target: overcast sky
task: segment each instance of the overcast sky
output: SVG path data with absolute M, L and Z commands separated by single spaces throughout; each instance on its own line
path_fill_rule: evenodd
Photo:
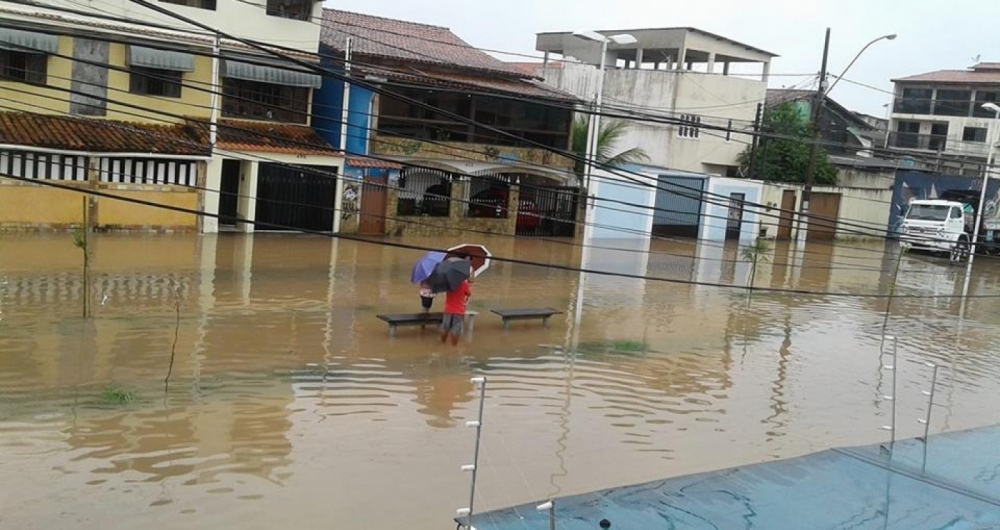
M 772 64 L 771 87 L 792 86 L 804 79 L 779 74 L 815 74 L 819 71 L 825 27 L 831 27 L 830 72 L 839 74 L 866 43 L 883 34 L 898 33 L 897 40 L 875 43 L 852 68 L 845 78 L 890 91 L 892 78 L 942 69 L 961 69 L 970 66 L 978 54 L 985 61 L 1000 61 L 1000 2 L 985 0 L 766 0 L 702 0 L 695 2 L 665 0 L 327 0 L 328 7 L 450 27 L 462 39 L 477 47 L 540 55 L 534 50 L 535 34 L 543 31 L 602 30 L 681 26 L 691 26 L 779 54 Z M 841 82 L 830 96 L 850 109 L 883 117 L 890 94 Z

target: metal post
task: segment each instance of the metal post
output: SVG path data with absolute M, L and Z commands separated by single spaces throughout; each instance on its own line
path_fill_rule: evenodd
M 345 77 L 342 96 L 342 106 L 339 149 L 346 158 L 347 148 L 347 142 L 349 115 L 349 107 L 351 88 L 350 78 L 351 74 L 352 46 L 353 38 L 347 36 L 345 48 L 345 58 L 344 69 Z M 335 202 L 333 232 L 339 232 L 341 224 L 343 203 L 344 180 L 347 175 L 339 174 L 335 184 Z
M 598 83 L 593 112 L 588 130 L 588 141 L 585 156 L 585 174 L 584 187 L 587 195 L 585 203 L 584 228 L 584 244 L 590 237 L 594 211 L 596 204 L 594 197 L 596 194 L 593 189 L 593 171 L 598 149 L 604 85 L 608 39 L 604 38 L 601 47 L 601 57 L 599 65 Z
M 555 505 L 554 501 L 551 500 L 547 502 L 540 505 L 536 506 L 536 510 L 540 511 L 547 511 L 549 514 L 549 530 L 556 530 L 556 524 Z
M 830 28 L 826 28 L 825 41 L 818 86 L 813 104 L 812 115 L 813 138 L 810 147 L 809 161 L 800 205 L 799 226 L 796 240 L 801 244 L 805 242 L 808 231 L 811 194 L 817 162 L 818 152 L 818 145 L 821 139 L 820 126 L 826 88 L 827 67 L 830 41 Z
M 991 124 L 989 130 L 989 138 L 988 142 L 989 148 L 986 166 L 984 167 L 982 187 L 979 200 L 979 206 L 976 214 L 975 223 L 968 262 L 969 272 L 971 274 L 971 267 L 976 253 L 979 234 L 983 218 L 983 211 L 990 177 L 990 173 L 993 162 L 995 151 L 995 144 L 998 139 L 995 125 Z M 1000 109 L 995 113 L 995 121 L 1000 122 Z
M 924 426 L 924 432 L 923 441 L 926 445 L 929 434 L 929 431 L 936 387 L 936 383 L 939 367 L 932 363 L 926 363 L 927 366 L 933 368 L 930 391 L 922 391 L 923 395 L 928 396 L 928 403 L 925 418 L 916 420 Z
M 891 415 L 890 424 L 882 427 L 883 429 L 889 431 L 891 436 L 890 441 L 890 459 L 896 436 L 896 413 L 897 391 L 898 355 L 898 342 L 895 336 L 883 337 L 883 342 L 887 339 L 892 342 L 892 349 L 891 353 L 893 365 L 883 365 L 883 369 L 892 371 L 892 386 L 891 395 L 884 395 L 883 400 L 891 402 Z M 881 356 L 886 355 L 883 350 Z
M 461 467 L 462 471 L 471 471 L 470 495 L 468 507 L 457 510 L 458 516 L 466 516 L 466 523 L 465 527 L 469 530 L 474 530 L 473 521 L 475 493 L 482 428 L 482 422 L 484 407 L 486 387 L 486 377 L 472 377 L 471 382 L 480 387 L 480 399 L 477 420 L 466 421 L 466 426 L 476 428 L 476 433 L 474 455 L 473 463 Z

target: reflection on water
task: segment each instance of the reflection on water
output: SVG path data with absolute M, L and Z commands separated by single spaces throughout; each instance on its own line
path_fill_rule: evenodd
M 18 484 L 0 492 L 0 528 L 325 528 L 347 522 L 420 529 L 441 528 L 464 501 L 468 477 L 457 470 L 471 457 L 472 434 L 462 423 L 476 412 L 471 374 L 489 376 L 480 480 L 480 507 L 489 508 L 674 475 L 796 455 L 832 446 L 879 441 L 888 411 L 877 356 L 887 299 L 829 296 L 814 292 L 886 293 L 893 283 L 898 251 L 879 245 L 775 245 L 772 259 L 758 268 L 753 295 L 708 284 L 746 285 L 751 271 L 736 244 L 657 241 L 650 246 L 611 241 L 587 250 L 565 243 L 509 238 L 482 241 L 500 256 L 667 279 L 625 278 L 498 262 L 475 285 L 471 308 L 481 312 L 474 337 L 457 348 L 442 347 L 432 331 L 404 329 L 392 340 L 376 313 L 417 310 L 417 291 L 406 279 L 418 252 L 313 237 L 259 234 L 255 236 L 96 236 L 93 245 L 94 319 L 81 321 L 80 255 L 65 236 L 10 236 L 0 239 L 0 473 Z M 887 328 L 901 339 L 899 418 L 920 417 L 929 373 L 918 360 L 944 365 L 936 430 L 988 425 L 999 412 L 998 299 L 971 299 L 959 324 L 960 299 L 893 299 Z M 966 272 L 933 258 L 903 255 L 896 293 L 961 295 Z M 504 333 L 489 308 L 543 306 L 564 310 L 548 330 L 529 322 Z M 996 260 L 983 259 L 970 279 L 973 293 L 996 294 L 1000 272 Z M 105 388 L 125 388 L 137 398 L 126 405 L 106 401 Z M 900 436 L 917 436 L 922 427 L 900 421 Z M 770 294 L 769 288 L 814 291 L 800 294 Z M 168 393 L 163 387 L 172 355 L 174 360 Z M 442 241 L 412 240 L 415 244 L 440 246 Z

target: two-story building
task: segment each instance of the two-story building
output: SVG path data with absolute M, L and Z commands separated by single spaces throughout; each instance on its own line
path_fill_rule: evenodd
M 538 82 L 529 75 L 473 47 L 446 28 L 326 8 L 323 15 L 322 48 L 331 68 L 344 65 L 349 40 L 351 75 L 360 81 L 350 84 L 346 142 L 340 143 L 344 89 L 343 81 L 327 78 L 314 103 L 315 127 L 331 144 L 344 146 L 349 157 L 348 174 L 357 179 L 346 186 L 343 211 L 358 213 L 345 221 L 342 230 L 356 230 L 369 235 L 436 234 L 467 228 L 490 232 L 527 235 L 574 235 L 578 210 L 578 184 L 571 159 L 554 152 L 568 152 L 575 98 Z
M 988 141 L 989 129 L 994 122 L 995 113 L 982 107 L 986 103 L 1000 103 L 1000 63 L 980 63 L 966 70 L 942 70 L 902 78 L 894 79 L 894 100 L 890 122 L 889 147 L 912 155 L 924 167 L 948 173 L 972 176 L 981 174 L 989 151 Z
M 717 35 L 693 28 L 665 28 L 599 31 L 602 36 L 630 35 L 635 42 L 631 44 L 608 43 L 605 64 L 603 102 L 607 111 L 621 115 L 635 112 L 661 118 L 661 123 L 635 120 L 619 143 L 621 149 L 640 147 L 650 156 L 649 165 L 670 169 L 727 176 L 736 176 L 738 155 L 752 138 L 739 132 L 751 130 L 758 106 L 765 101 L 770 63 L 775 54 Z M 536 49 L 546 55 L 542 64 L 521 64 L 551 86 L 573 94 L 588 102 L 593 101 L 599 83 L 602 45 L 569 32 L 550 32 L 536 35 Z
M 323 79 L 314 71 L 248 45 L 199 31 L 181 21 L 125 0 L 110 0 L 98 6 L 57 0 L 50 9 L 0 1 L 0 205 L 0 226 L 29 228 L 79 226 L 84 217 L 78 192 L 35 185 L 32 181 L 50 181 L 180 209 L 171 210 L 104 197 L 90 199 L 87 214 L 91 227 L 106 229 L 149 229 L 214 232 L 223 227 L 252 231 L 255 225 L 241 221 L 329 231 L 333 228 L 334 187 L 344 158 L 310 128 L 310 98 Z M 318 27 L 309 20 L 320 13 L 320 4 L 309 0 L 196 0 L 180 2 L 160 0 L 157 5 L 239 37 L 282 48 L 281 52 L 318 65 Z

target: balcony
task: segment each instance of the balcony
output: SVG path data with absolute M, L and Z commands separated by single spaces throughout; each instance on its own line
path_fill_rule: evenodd
M 940 152 L 945 151 L 947 147 L 947 135 L 925 134 L 897 132 L 891 132 L 889 136 L 889 143 L 890 147 L 905 149 L 925 150 L 929 151 Z

